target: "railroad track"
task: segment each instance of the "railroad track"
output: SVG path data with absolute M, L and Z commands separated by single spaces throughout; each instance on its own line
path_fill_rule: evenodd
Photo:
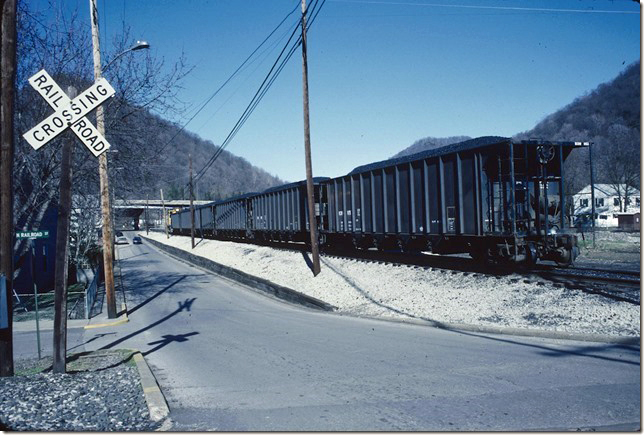
M 400 253 L 371 251 L 339 252 L 328 251 L 322 254 L 330 258 L 348 259 L 369 262 L 414 266 L 426 268 L 434 268 L 496 276 L 503 276 L 518 274 L 537 282 L 551 282 L 570 289 L 580 290 L 590 294 L 597 294 L 615 300 L 640 305 L 640 279 L 639 272 L 584 268 L 565 268 L 543 265 L 533 268 L 510 267 L 503 265 L 481 264 L 467 257 L 456 257 L 420 254 L 413 255 Z
M 586 292 L 594 294 L 599 294 L 610 298 L 635 304 L 640 304 L 641 283 L 639 272 L 631 271 L 624 271 L 590 268 L 568 268 L 546 267 L 548 266 L 539 268 L 540 269 L 534 272 L 543 278 L 563 284 L 569 288 L 579 289 Z
M 428 269 L 439 269 L 493 276 L 505 276 L 517 274 L 535 282 L 550 282 L 566 288 L 580 290 L 590 294 L 597 294 L 615 300 L 640 305 L 640 279 L 639 272 L 577 267 L 565 268 L 543 264 L 530 268 L 513 265 L 483 264 L 472 259 L 468 256 L 457 256 L 435 255 L 423 253 L 404 253 L 391 251 L 331 249 L 327 247 L 322 250 L 321 255 L 326 258 L 334 258 L 372 263 L 417 267 Z M 306 256 L 307 248 L 303 243 L 287 243 L 265 242 L 258 244 L 280 250 L 297 251 Z

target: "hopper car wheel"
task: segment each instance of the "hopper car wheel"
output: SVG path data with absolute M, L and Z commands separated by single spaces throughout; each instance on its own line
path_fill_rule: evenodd
M 572 253 L 572 251 L 568 249 L 564 250 L 561 256 L 555 260 L 556 264 L 561 267 L 569 267 L 573 264 L 574 260 Z
M 526 259 L 525 262 L 527 266 L 533 266 L 537 263 L 538 257 L 538 255 L 536 247 L 533 243 L 528 243 L 525 248 Z

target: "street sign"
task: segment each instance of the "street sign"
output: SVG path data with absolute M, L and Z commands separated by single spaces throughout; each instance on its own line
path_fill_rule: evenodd
M 31 85 L 56 111 L 22 136 L 34 149 L 38 149 L 70 127 L 96 157 L 109 148 L 109 144 L 105 139 L 85 117 L 89 113 L 109 98 L 114 95 L 115 91 L 105 78 L 101 78 L 77 97 L 71 100 L 54 81 L 44 69 L 28 79 Z
M 16 238 L 19 239 L 31 239 L 48 238 L 49 236 L 49 231 L 47 230 L 44 230 L 40 231 L 17 231 L 16 234 Z

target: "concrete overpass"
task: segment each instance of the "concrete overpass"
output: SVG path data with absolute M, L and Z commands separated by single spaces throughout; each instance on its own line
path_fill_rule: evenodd
M 147 222 L 151 228 L 158 227 L 162 227 L 163 213 L 164 206 L 166 211 L 187 207 L 191 204 L 189 200 L 167 200 L 163 202 L 160 200 L 133 199 L 123 200 L 118 199 L 113 202 L 112 206 L 114 214 L 114 224 L 116 229 L 134 229 L 145 228 L 145 212 L 147 207 Z M 195 206 L 211 203 L 211 200 L 193 200 Z

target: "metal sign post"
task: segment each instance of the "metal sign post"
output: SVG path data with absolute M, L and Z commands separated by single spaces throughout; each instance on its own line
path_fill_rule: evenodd
M 38 358 L 42 359 L 41 350 L 41 344 L 39 322 L 39 314 L 38 293 L 35 274 L 34 272 L 35 252 L 35 240 L 41 238 L 49 238 L 49 231 L 45 230 L 46 231 L 20 231 L 16 232 L 16 239 L 30 239 L 30 271 L 32 279 L 34 291 L 34 297 L 36 320 L 37 346 L 38 354 Z
M 31 239 L 30 260 L 30 266 L 34 292 L 35 313 L 36 317 L 37 346 L 38 354 L 38 359 L 42 359 L 41 350 L 40 330 L 39 325 L 39 316 L 38 293 L 36 279 L 34 272 L 35 243 L 35 239 Z

